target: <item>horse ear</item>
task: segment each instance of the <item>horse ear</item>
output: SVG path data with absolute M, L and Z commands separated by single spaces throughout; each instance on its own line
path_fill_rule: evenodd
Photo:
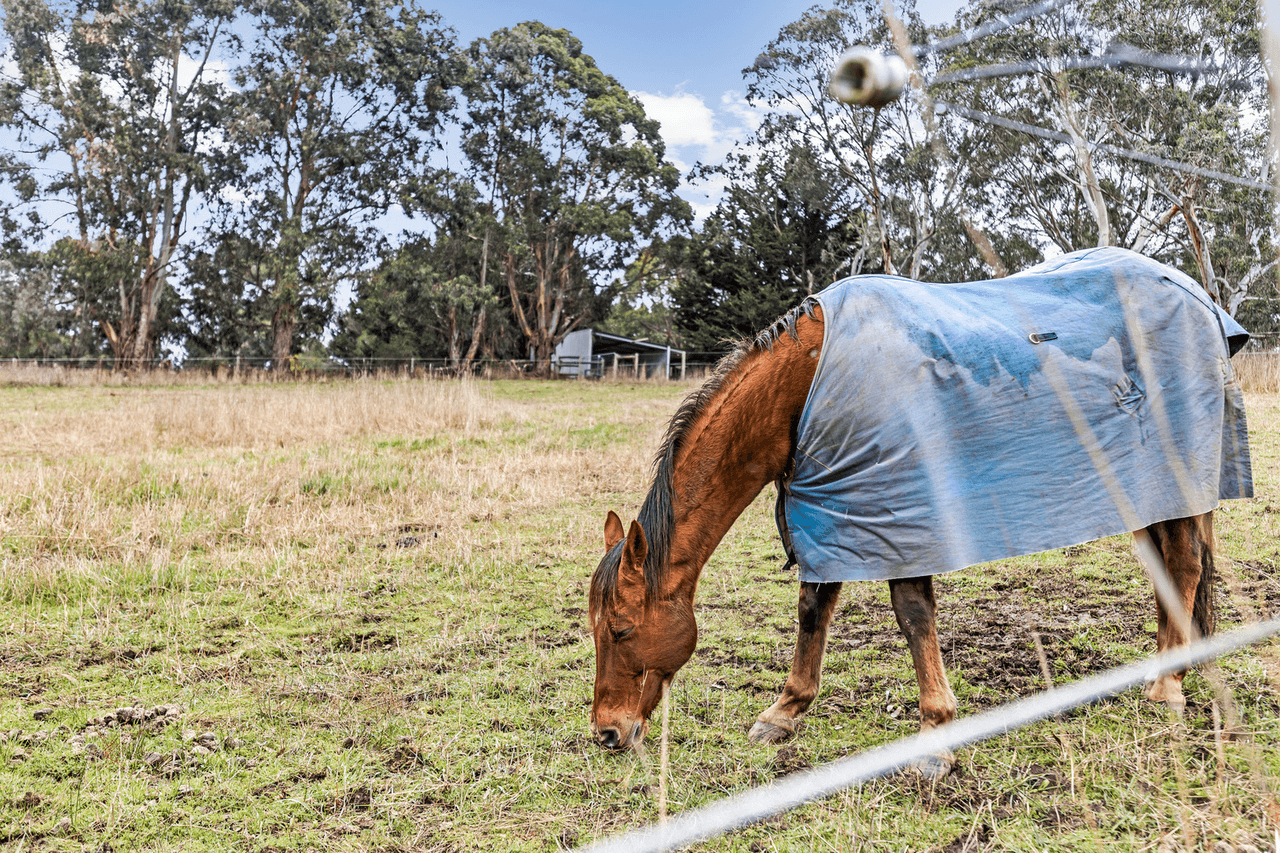
M 638 610 L 643 608 L 647 597 L 647 586 L 644 573 L 644 565 L 648 549 L 647 540 L 643 529 L 636 521 L 632 521 L 626 537 L 618 573 L 617 596 L 623 609 L 633 608 Z
M 624 538 L 624 533 L 622 523 L 620 519 L 616 513 L 610 510 L 607 515 L 605 523 L 604 533 L 605 537 L 606 551 L 611 550 L 620 541 Z

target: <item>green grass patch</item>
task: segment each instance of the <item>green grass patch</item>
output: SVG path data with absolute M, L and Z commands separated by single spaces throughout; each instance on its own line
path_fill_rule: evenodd
M 0 388 L 0 417 L 23 426 L 0 435 L 0 661 L 0 848 L 16 850 L 564 850 L 657 818 L 656 724 L 648 754 L 606 755 L 586 731 L 595 665 L 585 606 L 588 576 L 602 553 L 605 510 L 635 516 L 666 420 L 690 385 L 565 381 L 472 383 L 363 382 L 239 388 Z M 1274 645 L 1239 653 L 1187 678 L 1188 712 L 1180 721 L 1133 692 L 961 752 L 957 772 L 934 786 L 909 775 L 880 780 L 695 848 L 702 850 L 1170 850 L 1269 849 L 1275 828 L 1269 792 L 1280 778 L 1279 667 Z M 915 678 L 883 585 L 846 585 L 831 636 L 822 694 L 797 738 L 779 748 L 749 744 L 744 733 L 784 683 L 794 642 L 796 575 L 783 570 L 768 489 L 718 547 L 698 588 L 700 647 L 672 687 L 670 809 L 676 813 L 915 732 Z M 1146 656 L 1155 647 L 1153 594 L 1121 538 L 938 578 L 943 653 L 964 715 L 1044 689 L 1034 631 L 1056 684 Z M 1280 396 L 1249 398 L 1258 497 L 1218 513 L 1223 627 L 1274 611 L 1280 597 Z M 1208 676 L 1227 684 L 1233 707 L 1223 708 Z

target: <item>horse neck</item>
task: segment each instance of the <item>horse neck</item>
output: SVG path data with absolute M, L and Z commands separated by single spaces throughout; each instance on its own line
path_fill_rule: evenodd
M 770 350 L 752 351 L 726 378 L 720 390 L 693 421 L 675 462 L 672 479 L 673 517 L 668 593 L 683 593 L 692 599 L 703 566 L 732 524 L 767 484 L 778 479 L 788 470 L 794 449 L 796 427 L 812 382 L 822 341 L 822 323 L 803 316 L 797 330 L 800 341 L 783 335 Z

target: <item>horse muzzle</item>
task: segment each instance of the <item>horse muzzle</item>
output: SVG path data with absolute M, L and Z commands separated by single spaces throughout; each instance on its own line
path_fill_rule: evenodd
M 645 721 L 621 721 L 613 725 L 592 725 L 592 733 L 598 745 L 610 751 L 619 752 L 634 748 L 642 742 L 647 728 Z

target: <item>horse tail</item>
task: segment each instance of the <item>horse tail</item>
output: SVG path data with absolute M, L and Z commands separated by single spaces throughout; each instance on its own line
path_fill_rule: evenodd
M 1214 587 L 1216 580 L 1216 572 L 1214 554 L 1216 544 L 1213 527 L 1213 515 L 1211 511 L 1191 520 L 1192 536 L 1200 564 L 1200 573 L 1193 605 L 1192 621 L 1201 636 L 1207 637 L 1214 632 L 1216 620 L 1216 610 L 1214 602 Z

